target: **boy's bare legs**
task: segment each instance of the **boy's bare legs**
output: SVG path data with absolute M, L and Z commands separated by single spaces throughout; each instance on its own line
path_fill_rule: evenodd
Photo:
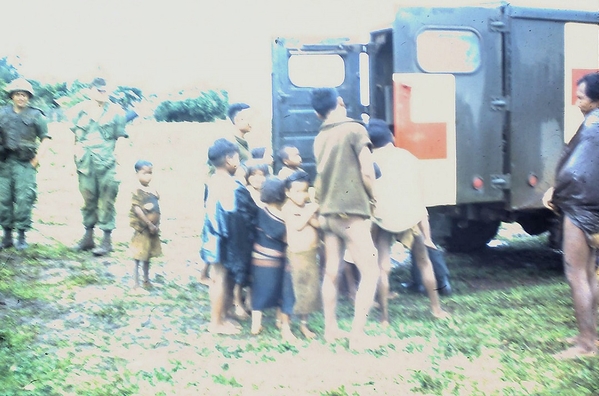
M 304 337 L 308 339 L 314 339 L 316 336 L 316 334 L 310 330 L 307 324 L 308 314 L 303 314 L 305 315 L 300 315 L 300 330 Z
M 202 284 L 209 286 L 210 284 L 210 280 L 208 272 L 209 270 L 209 264 L 205 263 L 204 262 L 200 271 L 200 277 L 199 282 Z
M 389 325 L 388 305 L 390 284 L 389 283 L 389 277 L 391 266 L 391 255 L 390 253 L 394 235 L 386 231 L 375 225 L 373 228 L 373 236 L 378 255 L 378 263 L 380 271 L 380 276 L 378 284 L 378 299 L 381 311 L 381 324 L 385 327 Z
M 297 342 L 297 338 L 294 335 L 291 330 L 291 323 L 289 315 L 281 312 L 280 318 L 281 320 L 281 335 L 283 340 L 287 342 L 292 343 Z
M 353 269 L 352 264 L 345 262 L 344 265 L 343 272 L 345 279 L 347 287 L 348 296 L 352 301 L 356 301 L 355 300 L 357 289 L 357 284 Z
M 411 249 L 416 263 L 421 273 L 422 283 L 426 290 L 430 300 L 432 313 L 435 318 L 445 318 L 450 315 L 442 309 L 440 305 L 439 295 L 436 289 L 437 285 L 432 265 L 422 235 L 415 235 Z
M 557 358 L 563 359 L 574 358 L 580 356 L 593 355 L 597 354 L 597 308 L 599 291 L 595 269 L 596 263 L 595 251 L 588 246 L 584 233 L 565 215 L 563 229 L 563 257 L 566 277 L 570 286 L 574 305 L 576 319 L 579 333 L 575 340 L 574 346 L 556 355 Z
M 149 280 L 149 265 L 150 265 L 149 261 L 144 261 L 142 262 L 143 268 L 143 276 L 144 278 L 143 283 L 143 287 L 146 288 L 146 289 L 151 287 L 151 284 Z
M 254 310 L 252 310 L 251 315 L 251 335 L 255 335 L 259 334 L 262 330 L 262 324 L 261 326 L 262 318 L 262 311 Z
M 338 294 L 337 278 L 339 274 L 339 270 L 341 258 L 341 252 L 343 247 L 340 238 L 333 234 L 329 229 L 324 232 L 324 238 L 326 260 L 324 274 L 322 284 L 322 293 L 324 320 L 324 337 L 327 342 L 332 342 L 339 338 L 345 337 L 347 335 L 339 329 L 336 316 L 336 309 Z
M 139 260 L 134 260 L 134 269 L 133 273 L 134 277 L 134 288 L 138 288 L 140 286 L 139 279 Z
M 209 292 L 211 307 L 211 319 L 209 329 L 210 332 L 216 334 L 239 334 L 239 329 L 232 323 L 225 320 L 225 316 L 228 298 L 227 293 L 229 289 L 227 284 L 228 280 L 227 270 L 220 264 L 210 264 L 210 277 L 211 281 L 209 287 Z
M 249 316 L 244 307 L 242 295 L 242 286 L 239 284 L 235 284 L 233 290 L 233 297 L 234 313 L 236 318 L 241 320 L 245 320 L 249 318 Z
M 342 221 L 340 232 L 343 232 L 346 247 L 354 260 L 357 267 L 360 273 L 360 281 L 356 295 L 354 318 L 350 338 L 350 348 L 355 349 L 362 349 L 368 342 L 364 330 L 367 320 L 369 312 L 373 304 L 380 273 L 378 265 L 378 256 L 371 235 L 371 227 L 372 223 L 368 220 L 357 216 L 350 216 L 349 218 Z

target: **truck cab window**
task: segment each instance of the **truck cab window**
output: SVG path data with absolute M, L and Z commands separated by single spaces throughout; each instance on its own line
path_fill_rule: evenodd
M 418 64 L 425 72 L 438 73 L 469 73 L 473 72 L 480 66 L 481 62 L 480 40 L 478 36 L 474 31 L 468 30 L 452 30 L 430 29 L 420 33 L 417 38 L 417 58 Z
M 345 63 L 341 56 L 334 54 L 310 54 L 308 55 L 292 55 L 288 60 L 289 79 L 296 87 L 337 87 L 344 83 L 345 75 Z

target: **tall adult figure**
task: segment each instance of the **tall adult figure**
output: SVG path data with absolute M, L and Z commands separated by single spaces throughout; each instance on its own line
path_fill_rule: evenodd
M 317 88 L 312 90 L 311 103 L 318 116 L 323 122 L 319 132 L 314 141 L 314 150 L 317 174 L 315 182 L 315 192 L 316 200 L 320 206 L 321 224 L 324 235 L 326 262 L 322 290 L 325 325 L 325 340 L 330 341 L 342 336 L 336 319 L 337 287 L 337 279 L 343 252 L 346 248 L 351 255 L 360 273 L 360 281 L 356 295 L 354 317 L 349 340 L 351 349 L 363 349 L 371 344 L 364 331 L 369 311 L 372 306 L 379 276 L 377 253 L 371 235 L 371 206 L 374 202 L 373 183 L 375 179 L 371 145 L 366 128 L 359 122 L 348 118 L 344 102 L 335 88 Z
M 0 109 L 0 224 L 3 228 L 4 234 L 1 244 L 2 250 L 14 246 L 19 250 L 27 249 L 26 232 L 31 228 L 32 220 L 32 209 L 37 196 L 37 170 L 42 156 L 46 149 L 49 138 L 46 120 L 42 111 L 29 105 L 29 101 L 34 95 L 32 86 L 25 78 L 17 78 L 7 85 L 6 91 L 13 103 Z M 18 239 L 15 245 L 13 239 L 13 229 L 18 230 Z
M 543 200 L 547 207 L 556 211 L 561 215 L 563 225 L 562 246 L 565 274 L 571 289 L 578 331 L 578 335 L 567 340 L 574 345 L 555 356 L 559 358 L 572 358 L 597 354 L 597 313 L 599 297 L 599 288 L 595 271 L 597 250 L 599 244 L 599 164 L 596 159 L 599 154 L 599 73 L 592 73 L 584 76 L 577 83 L 577 105 L 583 114 L 585 119 L 576 133 L 564 149 L 557 166 L 555 186 L 546 193 Z
M 85 229 L 85 234 L 74 248 L 77 252 L 91 250 L 94 255 L 102 256 L 112 251 L 111 234 L 115 227 L 115 201 L 118 193 L 120 182 L 117 177 L 115 151 L 116 143 L 119 138 L 128 136 L 125 131 L 125 115 L 121 108 L 109 101 L 109 95 L 105 78 L 96 78 L 92 81 L 89 95 L 90 99 L 78 105 L 71 129 L 75 136 L 75 160 L 77 171 L 79 188 L 84 202 L 81 210 Z M 94 240 L 94 229 L 97 225 L 103 232 L 103 238 L 100 245 L 96 247 Z

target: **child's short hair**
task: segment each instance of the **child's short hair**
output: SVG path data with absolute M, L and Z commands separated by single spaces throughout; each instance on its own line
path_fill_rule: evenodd
M 256 147 L 258 148 L 253 148 L 251 151 L 251 157 L 254 159 L 263 159 L 266 151 L 266 147 Z
M 379 148 L 394 142 L 394 138 L 393 134 L 388 125 L 385 121 L 381 119 L 371 118 L 367 126 L 366 126 L 368 134 L 374 148 Z
M 224 138 L 220 138 L 215 141 L 208 149 L 208 159 L 210 163 L 216 167 L 222 166 L 225 162 L 226 157 L 231 156 L 240 151 L 236 144 Z
M 250 108 L 249 104 L 239 102 L 241 103 L 234 103 L 229 106 L 227 113 L 228 117 L 231 121 L 231 122 L 235 123 L 234 120 L 237 114 L 241 111 Z
M 260 198 L 262 202 L 267 203 L 280 203 L 284 202 L 286 198 L 285 191 L 285 181 L 277 177 L 268 177 L 265 181 L 260 192 Z
M 136 172 L 138 172 L 144 167 L 153 167 L 153 164 L 149 161 L 141 159 L 137 161 L 134 166 Z
M 267 164 L 259 163 L 253 163 L 248 165 L 246 162 L 246 169 L 245 175 L 246 183 L 249 183 L 249 177 L 255 173 L 257 171 L 262 171 L 263 173 L 266 177 L 270 176 L 269 168 Z
M 291 145 L 285 145 L 279 150 L 278 155 L 280 160 L 283 161 L 289 158 L 288 149 L 293 148 L 297 149 L 295 146 Z
M 310 184 L 310 177 L 308 173 L 306 171 L 299 169 L 290 174 L 285 180 L 285 185 L 288 190 L 291 186 L 293 182 L 305 182 L 309 184 Z
M 311 103 L 314 110 L 322 117 L 326 117 L 330 111 L 336 108 L 339 95 L 337 89 L 333 88 L 314 88 L 311 92 Z

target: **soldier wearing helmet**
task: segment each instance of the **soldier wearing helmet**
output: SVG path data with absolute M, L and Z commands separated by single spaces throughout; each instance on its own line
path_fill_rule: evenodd
M 37 185 L 36 178 L 39 159 L 45 151 L 49 138 L 46 120 L 42 111 L 29 105 L 29 101 L 34 95 L 32 85 L 23 78 L 18 78 L 9 83 L 5 89 L 13 104 L 0 108 L 0 224 L 3 228 L 4 234 L 0 248 L 5 249 L 14 246 L 20 250 L 27 248 L 26 233 L 30 228 L 32 223 L 31 216 L 33 205 L 37 196 Z M 18 241 L 14 244 L 12 233 L 15 228 L 18 232 Z
M 81 210 L 85 229 L 85 234 L 73 249 L 77 251 L 84 251 L 91 250 L 94 255 L 103 256 L 112 251 L 111 233 L 115 227 L 115 203 L 119 188 L 120 182 L 117 178 L 115 151 L 117 140 L 121 137 L 128 137 L 125 131 L 126 118 L 124 113 L 120 108 L 109 101 L 109 95 L 105 78 L 95 78 L 91 84 L 90 91 L 90 100 L 80 103 L 75 110 L 75 115 L 71 129 L 75 136 L 75 161 L 77 169 L 79 188 L 83 198 L 84 204 Z M 94 228 L 96 224 L 103 232 L 103 239 L 100 245 L 96 247 L 94 240 Z

